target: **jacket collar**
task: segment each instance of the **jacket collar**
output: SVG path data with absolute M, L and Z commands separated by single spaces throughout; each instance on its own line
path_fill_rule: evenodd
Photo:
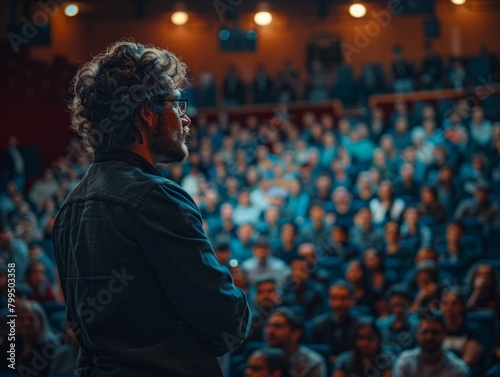
M 128 163 L 132 165 L 140 168 L 144 171 L 154 175 L 163 176 L 158 170 L 145 159 L 141 156 L 135 153 L 125 149 L 115 149 L 117 150 L 103 151 L 96 151 L 94 155 L 93 163 L 108 161 L 122 161 Z

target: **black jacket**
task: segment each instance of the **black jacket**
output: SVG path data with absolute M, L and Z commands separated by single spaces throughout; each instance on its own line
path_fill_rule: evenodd
M 65 201 L 55 221 L 53 235 L 58 270 L 65 299 L 67 316 L 81 346 L 81 354 L 78 365 L 78 376 L 162 377 L 167 376 L 223 376 L 216 358 L 239 346 L 249 332 L 251 316 L 245 294 L 234 285 L 229 271 L 219 263 L 202 227 L 202 219 L 195 202 L 180 186 L 165 178 L 143 158 L 129 151 L 122 150 L 97 154 L 86 175 Z

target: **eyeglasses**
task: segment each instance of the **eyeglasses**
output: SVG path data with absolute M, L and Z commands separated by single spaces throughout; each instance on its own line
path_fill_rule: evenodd
M 188 106 L 188 99 L 163 99 L 158 102 L 172 102 L 172 108 L 178 111 L 180 117 L 184 116 L 187 112 Z

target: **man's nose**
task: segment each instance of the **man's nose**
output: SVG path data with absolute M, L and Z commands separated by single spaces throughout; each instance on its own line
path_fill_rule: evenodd
M 190 125 L 191 124 L 191 120 L 190 119 L 187 115 L 183 115 L 181 119 L 182 121 L 183 126 L 186 127 Z

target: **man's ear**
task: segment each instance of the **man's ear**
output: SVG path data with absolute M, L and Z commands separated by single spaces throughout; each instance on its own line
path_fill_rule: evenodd
M 155 123 L 157 115 L 157 113 L 153 111 L 150 107 L 142 107 L 139 112 L 140 117 L 146 127 L 151 128 Z

